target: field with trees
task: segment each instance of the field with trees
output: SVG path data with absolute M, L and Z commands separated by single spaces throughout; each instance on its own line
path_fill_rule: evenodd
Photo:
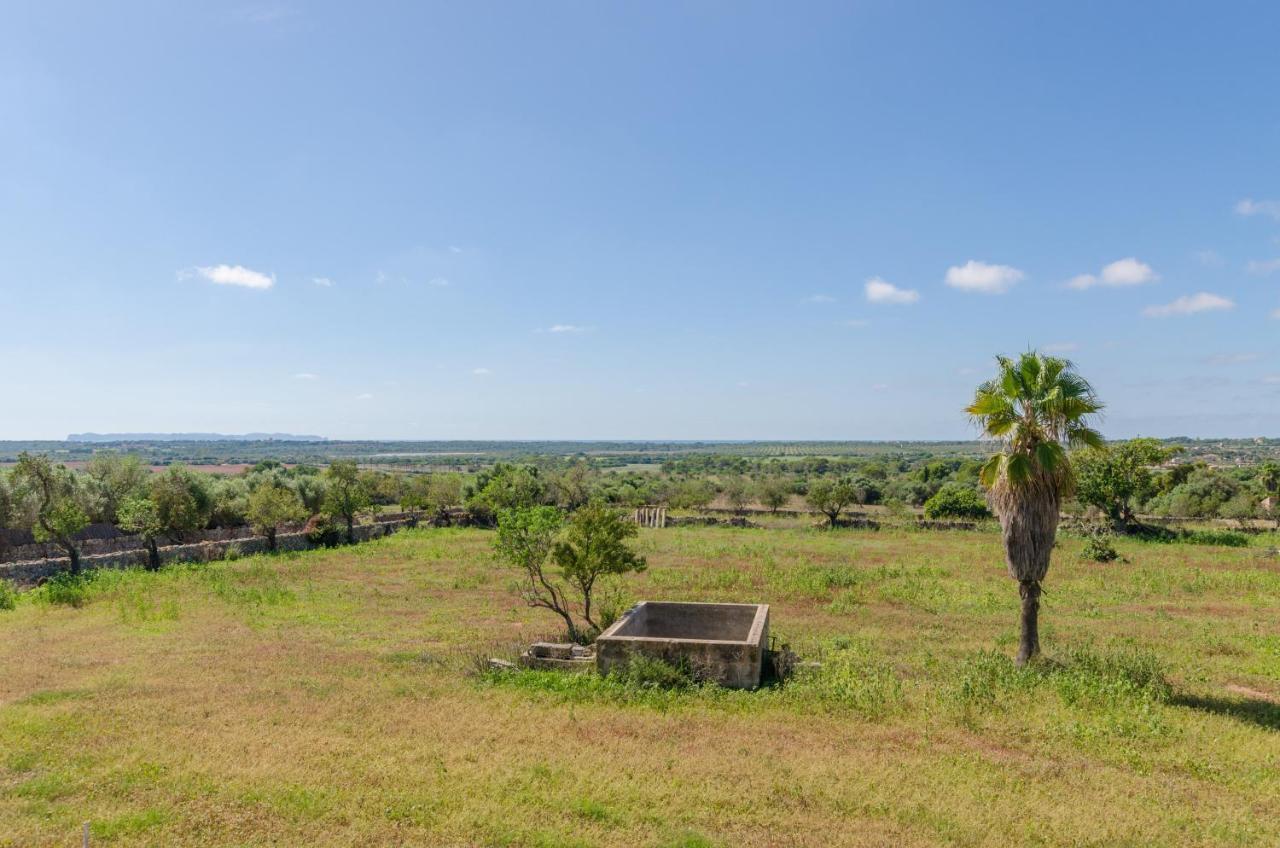
M 445 452 L 466 464 L 399 464 L 340 454 L 318 464 L 269 458 L 220 475 L 105 447 L 77 464 L 24 449 L 0 476 L 0 558 L 38 550 L 52 568 L 24 585 L 0 578 L 0 846 L 65 845 L 84 821 L 97 843 L 126 845 L 289 844 L 648 845 L 1256 845 L 1280 840 L 1280 509 L 1280 466 L 1263 451 L 1252 462 L 1212 463 L 1176 443 L 1145 439 L 1106 443 L 1094 426 L 1103 404 L 1067 361 L 1032 353 L 997 360 L 997 376 L 977 387 L 967 413 L 987 438 L 980 452 L 922 446 L 809 454 L 806 446 L 601 452 Z M 772 614 L 765 685 L 755 690 L 721 690 L 688 661 L 633 654 L 606 672 L 525 667 L 521 652 L 534 641 L 557 641 L 573 657 L 640 600 L 769 603 Z M 222 560 L 168 561 L 163 546 L 241 528 L 262 540 L 252 557 L 229 545 Z M 94 536 L 121 534 L 146 553 L 145 566 L 121 568 L 82 552 Z M 356 531 L 389 509 L 413 527 L 393 536 Z M 629 507 L 672 516 L 642 531 Z
M 1234 548 L 1118 539 L 1119 561 L 1103 565 L 1084 559 L 1085 538 L 1061 536 L 1043 598 L 1043 663 L 1015 667 L 1018 598 L 1006 578 L 999 535 L 965 531 L 690 528 L 643 530 L 633 544 L 648 567 L 615 579 L 606 595 L 614 608 L 640 598 L 770 602 L 776 636 L 819 666 L 756 692 L 733 692 L 681 682 L 488 670 L 483 661 L 561 630 L 547 611 L 526 606 L 517 592 L 518 573 L 495 550 L 492 530 L 418 529 L 359 546 L 145 571 L 99 572 L 74 587 L 54 584 L 18 595 L 0 623 L 0 846 L 76 845 L 81 821 L 90 821 L 94 844 L 190 846 L 213 844 L 744 845 L 1261 845 L 1280 838 L 1280 571 L 1271 534 Z

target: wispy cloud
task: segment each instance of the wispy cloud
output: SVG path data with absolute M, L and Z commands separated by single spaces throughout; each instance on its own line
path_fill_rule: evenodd
M 843 322 L 845 326 L 853 328 L 866 328 L 871 323 L 865 319 L 850 319 Z
M 1247 263 L 1246 267 L 1246 271 L 1251 274 L 1260 275 L 1268 275 L 1280 270 L 1280 258 L 1268 260 L 1254 260 Z
M 187 279 L 193 276 L 197 276 L 217 285 L 227 285 L 262 290 L 271 288 L 275 283 L 275 276 L 256 271 L 239 265 L 220 264 L 213 266 L 201 266 L 177 272 L 179 279 Z
M 577 334 L 586 332 L 587 328 L 582 326 L 570 324 L 555 324 L 545 329 L 545 332 L 556 334 Z
M 1259 354 L 1255 352 L 1239 352 L 1235 353 L 1229 353 L 1217 354 L 1209 357 L 1205 360 L 1207 364 L 1214 366 L 1225 366 L 1248 363 L 1259 359 Z
M 865 296 L 869 302 L 881 304 L 907 305 L 917 303 L 920 299 L 920 294 L 916 290 L 901 288 L 879 277 L 874 277 L 867 280 L 865 284 Z
M 478 367 L 473 369 L 471 373 L 476 376 L 490 376 L 493 372 L 489 368 L 483 367 Z
M 1235 207 L 1235 212 L 1240 215 L 1247 216 L 1264 215 L 1280 221 L 1280 201 L 1272 200 L 1255 200 L 1246 198 L 1239 201 Z
M 1168 304 L 1149 306 L 1142 313 L 1149 317 L 1166 317 L 1195 314 L 1200 312 L 1226 310 L 1234 308 L 1234 302 L 1227 298 L 1207 292 L 1201 292 L 1193 295 L 1180 297 Z
M 442 277 L 435 277 L 428 280 L 428 285 L 439 288 L 448 287 L 452 285 L 452 283 L 449 279 Z
M 1260 379 L 1263 384 L 1280 384 L 1280 374 L 1270 374 L 1272 375 L 1267 375 Z
M 330 287 L 334 286 L 334 282 L 331 278 L 325 277 L 312 277 L 311 280 L 314 285 L 321 287 Z
M 355 400 L 370 400 L 374 398 L 374 394 L 366 392 L 356 395 Z
M 1078 343 L 1069 341 L 1067 342 L 1058 342 L 1046 344 L 1042 348 L 1043 351 L 1053 353 L 1064 353 L 1076 351 L 1079 347 Z
M 264 25 L 276 23 L 293 17 L 298 14 L 298 9 L 289 6 L 273 4 L 264 4 L 243 7 L 233 12 L 233 17 L 245 23 Z
M 318 375 L 308 372 L 301 372 L 293 375 L 295 379 L 307 381 L 314 381 L 318 379 Z
M 1271 312 L 1271 318 L 1275 319 L 1280 320 L 1280 308 L 1279 308 Z
M 825 294 L 814 294 L 804 298 L 803 303 L 810 304 L 827 304 L 836 302 L 836 298 Z
M 1128 257 L 1110 263 L 1102 268 L 1099 274 L 1081 274 L 1069 281 L 1068 286 L 1075 289 L 1084 290 L 1095 286 L 1122 287 L 1140 285 L 1153 282 L 1159 279 L 1159 275 L 1150 266 L 1134 257 Z
M 1217 251 L 1210 249 L 1203 249 L 1195 252 L 1194 256 L 1201 265 L 1207 267 L 1219 267 L 1225 264 L 1225 260 Z
M 961 266 L 953 266 L 948 269 L 945 280 L 947 285 L 960 290 L 988 294 L 1000 294 L 1006 292 L 1026 276 L 1020 269 L 1009 266 L 971 260 Z

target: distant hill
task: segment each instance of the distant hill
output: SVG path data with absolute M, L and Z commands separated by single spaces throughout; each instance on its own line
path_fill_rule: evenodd
M 198 433 L 82 433 L 68 435 L 67 442 L 140 442 L 144 441 L 161 442 L 234 442 L 271 441 L 294 442 L 319 442 L 328 441 L 325 437 L 314 435 L 303 435 L 284 433 L 256 433 L 238 434 Z

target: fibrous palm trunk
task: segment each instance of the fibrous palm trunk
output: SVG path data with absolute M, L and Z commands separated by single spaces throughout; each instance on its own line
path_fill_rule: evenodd
M 1038 633 L 1038 615 L 1041 584 L 1048 571 L 1059 518 L 1059 500 L 1057 488 L 1052 479 L 1045 477 L 1016 487 L 1002 486 L 993 491 L 993 499 L 1002 529 L 1007 565 L 1010 576 L 1018 581 L 1021 600 L 1021 621 L 1019 649 L 1017 663 L 1023 665 L 1040 652 Z

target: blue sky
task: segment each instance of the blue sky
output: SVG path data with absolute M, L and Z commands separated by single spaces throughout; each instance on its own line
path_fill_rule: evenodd
M 833 3 L 72 4 L 51 2 L 7 9 L 0 36 L 0 350 L 6 381 L 0 438 L 59 438 L 72 431 L 294 431 L 346 438 L 957 438 L 972 434 L 961 409 L 996 354 L 1043 346 L 1072 357 L 1108 403 L 1106 435 L 1280 436 L 1280 19 L 1275 3 L 1200 3 Z

